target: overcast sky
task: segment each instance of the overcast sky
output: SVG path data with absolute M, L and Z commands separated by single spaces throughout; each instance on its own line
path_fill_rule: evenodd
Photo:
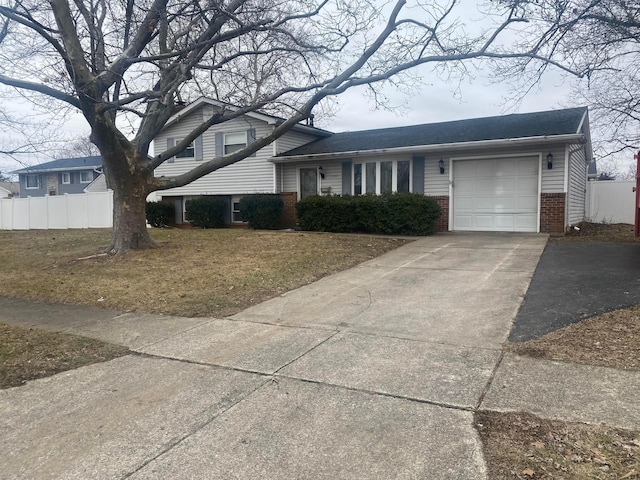
M 317 126 L 336 132 L 370 129 L 421 124 L 516 113 L 524 113 L 576 106 L 568 103 L 569 85 L 563 83 L 559 76 L 550 75 L 546 77 L 540 87 L 528 94 L 520 103 L 506 102 L 507 87 L 503 85 L 491 85 L 487 79 L 477 78 L 473 81 L 465 81 L 456 92 L 457 84 L 446 83 L 425 71 L 425 85 L 417 94 L 408 96 L 391 88 L 384 90 L 391 103 L 396 108 L 392 111 L 381 109 L 376 110 L 367 97 L 365 89 L 361 88 L 348 91 L 339 97 L 335 117 L 318 119 Z M 89 130 L 85 120 L 79 113 L 69 117 L 63 129 L 71 136 L 88 135 Z M 5 157 L 0 160 L 0 172 L 22 167 L 19 163 Z M 32 164 L 50 160 L 51 158 L 28 157 L 24 159 L 24 164 Z
M 518 103 L 509 102 L 505 99 L 510 93 L 507 85 L 491 84 L 489 79 L 491 72 L 486 71 L 478 74 L 473 81 L 465 80 L 458 86 L 457 81 L 447 82 L 441 80 L 428 68 L 419 71 L 424 84 L 416 94 L 408 96 L 391 88 L 385 90 L 391 104 L 398 108 L 393 111 L 381 109 L 376 110 L 366 97 L 364 88 L 349 90 L 337 98 L 336 116 L 329 118 L 318 118 L 317 126 L 336 132 L 421 124 L 516 113 L 523 113 L 578 106 L 571 104 L 569 98 L 570 88 L 569 81 L 563 82 L 560 75 L 554 72 L 546 74 L 540 85 L 527 95 Z M 69 115 L 63 130 L 70 138 L 88 134 L 88 126 L 80 114 Z M 23 166 L 10 158 L 0 156 L 0 171 L 5 172 Z M 24 157 L 24 164 L 29 165 L 51 160 L 51 157 Z M 30 108 L 14 103 L 20 110 Z M 471 2 L 475 5 L 475 0 L 462 0 Z M 0 130 L 0 142 L 3 134 Z

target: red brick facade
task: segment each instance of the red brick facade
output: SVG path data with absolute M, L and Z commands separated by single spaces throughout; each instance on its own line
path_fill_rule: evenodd
M 291 228 L 295 227 L 297 222 L 295 206 L 297 202 L 297 192 L 284 192 L 279 194 L 284 202 L 284 207 L 280 219 L 280 228 Z
M 436 222 L 436 232 L 447 232 L 449 228 L 448 222 L 449 218 L 449 196 L 432 196 L 437 202 L 441 209 L 441 214 L 440 218 Z
M 565 225 L 565 203 L 566 193 L 542 193 L 540 200 L 540 233 L 564 233 Z

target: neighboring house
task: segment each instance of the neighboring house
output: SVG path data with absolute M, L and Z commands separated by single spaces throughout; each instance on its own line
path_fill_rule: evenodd
M 102 173 L 96 177 L 92 182 L 83 189 L 84 192 L 91 193 L 106 192 L 108 189 L 106 183 L 106 176 Z
M 229 222 L 239 220 L 238 202 L 242 195 L 261 192 L 280 193 L 285 197 L 285 206 L 309 195 L 338 194 L 378 194 L 390 191 L 407 191 L 435 197 L 444 212 L 437 226 L 439 231 L 482 231 L 563 232 L 567 226 L 584 220 L 587 167 L 592 155 L 587 108 L 571 109 L 334 134 L 306 125 L 300 125 L 254 156 L 212 173 L 184 187 L 158 192 L 158 197 L 177 202 L 177 223 L 183 222 L 184 200 L 201 195 L 223 195 L 229 199 Z M 249 114 L 244 117 L 213 127 L 199 138 L 189 150 L 156 169 L 156 175 L 176 175 L 191 169 L 204 159 L 223 155 L 267 133 L 282 120 L 268 115 Z M 155 142 L 154 152 L 159 153 L 179 140 L 219 104 L 212 100 L 201 98 L 172 117 Z
M 10 173 L 19 174 L 20 197 L 39 197 L 47 195 L 57 195 L 83 193 L 85 188 L 90 184 L 101 174 L 102 166 L 102 160 L 100 156 L 90 156 L 92 157 L 63 158 L 18 170 Z
M 19 184 L 16 182 L 0 182 L 0 198 L 14 198 L 19 197 Z

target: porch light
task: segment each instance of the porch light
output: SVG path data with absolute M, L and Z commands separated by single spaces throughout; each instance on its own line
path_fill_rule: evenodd
M 318 169 L 321 179 L 324 179 L 325 177 L 325 175 L 324 170 L 322 166 L 319 166 Z
M 553 155 L 552 153 L 548 153 L 546 157 L 547 161 L 547 165 L 548 169 L 552 169 L 553 167 Z
M 440 172 L 440 174 L 444 174 L 445 172 L 444 164 L 444 160 L 441 158 L 438 163 L 439 168 Z

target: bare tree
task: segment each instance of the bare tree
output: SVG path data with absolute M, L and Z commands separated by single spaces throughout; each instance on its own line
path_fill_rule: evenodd
M 101 152 L 107 182 L 114 192 L 113 253 L 153 246 L 145 226 L 145 198 L 151 192 L 185 185 L 207 174 L 245 158 L 271 142 L 308 117 L 323 100 L 355 87 L 388 81 L 421 64 L 458 66 L 461 62 L 481 58 L 538 56 L 536 48 L 509 52 L 498 39 L 509 26 L 521 21 L 517 6 L 506 6 L 492 29 L 474 35 L 467 34 L 454 13 L 458 0 L 448 0 L 442 4 L 418 2 L 405 9 L 406 0 L 399 0 L 382 8 L 372 0 L 107 0 L 0 0 L 0 16 L 4 19 L 0 41 L 0 83 L 65 103 L 81 111 L 91 130 L 91 140 Z M 154 177 L 154 169 L 189 146 L 193 140 L 213 125 L 259 110 L 284 112 L 287 119 L 270 134 L 258 139 L 241 150 L 218 158 L 209 158 L 191 171 L 174 177 Z M 149 146 L 171 116 L 177 99 L 189 100 L 201 92 L 235 104 L 239 109 L 218 109 L 175 146 L 151 158 Z M 133 135 L 125 135 L 131 126 Z
M 99 156 L 100 152 L 97 146 L 92 142 L 88 136 L 82 136 L 76 138 L 73 140 L 56 149 L 54 155 L 57 158 L 71 158 L 78 157 Z
M 630 147 L 637 147 L 640 140 L 640 74 L 638 70 L 640 63 L 640 8 L 635 0 L 497 0 L 497 4 L 515 9 L 520 17 L 528 21 L 522 24 L 520 48 L 535 48 L 540 54 L 536 57 L 523 58 L 501 70 L 502 78 L 508 77 L 516 83 L 515 91 L 520 95 L 536 84 L 542 74 L 552 65 L 561 66 L 563 70 L 582 79 L 574 88 L 573 101 L 589 106 L 601 140 L 607 142 L 608 154 L 616 153 Z

